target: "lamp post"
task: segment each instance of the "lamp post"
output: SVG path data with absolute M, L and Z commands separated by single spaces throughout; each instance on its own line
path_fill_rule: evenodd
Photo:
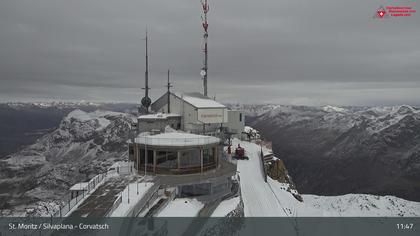
M 146 187 L 146 183 L 147 167 L 148 156 L 147 145 L 147 138 L 145 135 L 144 139 L 145 137 L 145 164 L 144 179 L 145 185 Z

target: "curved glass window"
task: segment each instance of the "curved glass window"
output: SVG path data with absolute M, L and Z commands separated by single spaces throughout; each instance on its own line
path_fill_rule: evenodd
M 190 150 L 186 150 L 180 151 L 180 168 L 187 167 L 195 166 L 199 166 L 201 165 L 200 150 L 198 149 L 194 149 Z
M 211 148 L 207 148 L 203 149 L 203 165 L 210 164 L 216 163 L 215 162 L 215 148 L 213 147 Z
M 175 169 L 177 168 L 177 152 L 175 151 L 157 151 L 156 154 L 156 161 L 157 167 L 161 167 Z

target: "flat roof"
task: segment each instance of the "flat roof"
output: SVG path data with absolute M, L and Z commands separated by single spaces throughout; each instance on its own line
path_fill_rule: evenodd
M 72 191 L 78 191 L 86 189 L 87 185 L 88 187 L 88 182 L 82 182 L 78 183 L 72 186 L 69 190 Z
M 155 113 L 157 114 L 152 114 L 142 115 L 137 118 L 139 119 L 166 119 L 172 117 L 181 117 L 181 115 L 173 113 Z
M 198 135 L 189 133 L 173 132 L 169 133 L 164 133 L 153 135 L 140 135 L 135 139 L 135 143 L 156 146 L 171 146 L 178 147 L 193 146 L 197 146 L 220 143 L 220 139 L 216 137 L 202 135 Z
M 226 108 L 226 106 L 214 100 L 199 93 L 182 93 L 184 94 L 179 93 L 175 93 L 176 96 L 182 99 L 186 102 L 197 108 Z

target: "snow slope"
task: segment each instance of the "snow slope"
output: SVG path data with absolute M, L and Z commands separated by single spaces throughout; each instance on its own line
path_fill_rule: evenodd
M 248 161 L 238 161 L 237 168 L 239 172 L 241 192 L 244 204 L 244 212 L 245 216 L 258 216 L 262 217 L 273 216 L 287 216 L 280 203 L 270 188 L 270 186 L 264 182 L 262 171 L 260 167 L 259 154 L 260 147 L 254 143 L 244 142 L 240 142 L 241 146 L 246 149 L 246 155 L 250 157 Z M 237 146 L 239 140 L 235 139 L 233 145 Z
M 228 199 L 221 202 L 217 207 L 212 214 L 212 217 L 223 217 L 227 215 L 234 210 L 235 210 L 240 202 L 240 197 L 233 197 L 235 198 Z
M 420 203 L 406 200 L 392 196 L 379 196 L 364 194 L 346 194 L 348 195 L 336 196 L 326 196 L 306 195 L 302 195 L 306 204 L 317 209 L 321 209 L 328 213 L 331 216 L 373 216 L 371 217 L 380 216 L 393 216 L 416 217 L 420 216 Z
M 324 216 L 364 216 L 403 216 L 407 217 L 412 216 L 420 216 L 420 203 L 406 200 L 392 196 L 379 196 L 363 194 L 350 194 L 339 196 L 330 196 L 332 197 L 309 195 L 303 195 L 304 201 L 301 202 L 295 199 L 291 193 L 286 190 L 287 188 L 284 183 L 281 183 L 268 177 L 266 183 L 261 172 L 261 167 L 259 155 L 260 147 L 256 144 L 244 141 L 240 141 L 236 139 L 234 145 L 240 144 L 246 151 L 249 160 L 238 160 L 238 168 L 240 179 L 241 194 L 243 199 L 245 216 L 259 217 L 270 216 L 287 216 L 291 217 L 308 216 L 315 216 L 319 217 Z M 226 208 L 226 206 L 221 206 L 221 208 Z

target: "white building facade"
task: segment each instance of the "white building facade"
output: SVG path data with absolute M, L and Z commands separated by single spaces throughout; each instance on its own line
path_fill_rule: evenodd
M 181 121 L 180 129 L 186 131 L 194 133 L 202 133 L 215 132 L 222 129 L 226 130 L 231 133 L 235 133 L 235 137 L 240 137 L 245 125 L 245 118 L 242 112 L 229 110 L 226 106 L 199 93 L 187 93 L 183 94 L 177 93 L 171 93 L 168 97 L 168 93 L 165 93 L 152 104 L 151 108 L 154 112 L 161 113 L 179 114 Z M 169 111 L 168 108 L 168 102 L 169 104 Z

